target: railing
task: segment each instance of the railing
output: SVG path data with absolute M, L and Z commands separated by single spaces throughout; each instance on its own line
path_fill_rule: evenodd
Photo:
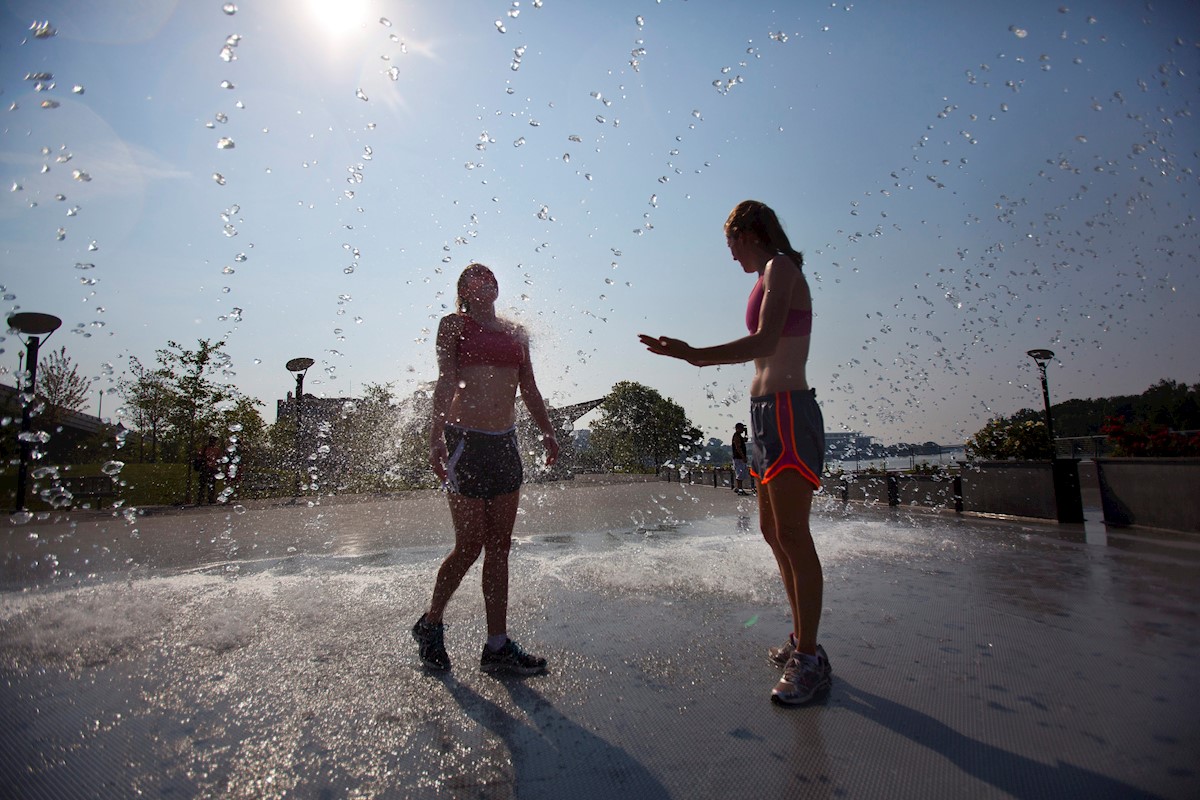
M 1055 455 L 1059 458 L 1088 458 L 1092 459 L 1112 455 L 1112 445 L 1107 437 L 1102 435 L 1094 436 L 1055 438 Z
M 734 484 L 734 475 L 732 469 L 726 468 L 696 468 L 692 469 L 671 467 L 661 469 L 658 476 L 661 481 L 710 486 L 716 488 L 732 488 Z

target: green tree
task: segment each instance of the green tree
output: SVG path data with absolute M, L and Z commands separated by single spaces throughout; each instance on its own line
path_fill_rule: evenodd
M 267 440 L 266 425 L 256 407 L 262 403 L 256 399 L 242 395 L 235 398 L 221 413 L 222 422 L 225 431 L 226 451 L 224 458 L 224 471 L 226 486 L 232 495 L 233 488 L 266 464 Z
M 79 374 L 77 367 L 66 353 L 66 347 L 64 346 L 43 359 L 38 370 L 37 393 L 46 403 L 47 407 L 43 415 L 44 425 L 50 429 L 61 419 L 62 411 L 80 412 L 84 408 L 92 384 L 91 380 Z
M 168 382 L 168 375 L 164 369 L 152 369 L 145 366 L 135 357 L 131 357 L 129 371 L 133 378 L 120 381 L 120 391 L 132 424 L 139 434 L 137 438 L 139 461 L 154 463 L 159 459 L 160 437 L 166 434 L 169 428 L 169 417 L 172 401 L 171 392 Z M 148 438 L 150 451 L 148 459 L 145 452 Z
M 637 382 L 624 381 L 615 384 L 602 405 L 600 418 L 592 428 L 589 444 L 609 465 L 627 469 L 652 469 L 656 472 L 667 462 L 691 455 L 700 448 L 704 434 L 690 422 L 681 406 L 653 389 Z
M 235 388 L 216 379 L 230 362 L 223 350 L 224 342 L 199 339 L 197 349 L 190 350 L 171 340 L 167 347 L 156 351 L 157 367 L 154 372 L 166 396 L 165 420 L 172 436 L 174 455 L 177 459 L 181 457 L 186 465 L 185 502 L 190 502 L 192 497 L 194 463 L 201 443 L 209 434 L 225 439 L 224 413 L 233 410 L 241 396 Z
M 346 404 L 339 419 L 335 422 L 331 436 L 333 455 L 333 469 L 345 479 L 364 484 L 353 488 L 387 489 L 390 476 L 394 474 L 397 462 L 398 416 L 397 405 L 391 384 L 372 383 L 365 386 L 362 397 Z

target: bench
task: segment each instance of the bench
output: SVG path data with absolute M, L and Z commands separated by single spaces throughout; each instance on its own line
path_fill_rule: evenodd
M 108 475 L 99 475 L 97 476 L 72 476 L 64 478 L 62 482 L 64 487 L 69 491 L 74 498 L 81 499 L 97 499 L 115 497 L 117 493 L 113 480 Z

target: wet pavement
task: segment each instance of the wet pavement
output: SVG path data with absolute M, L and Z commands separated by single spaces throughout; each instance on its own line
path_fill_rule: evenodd
M 453 671 L 439 677 L 420 668 L 408 629 L 427 601 L 434 573 L 452 538 L 444 498 L 433 491 L 388 498 L 190 510 L 126 518 L 87 513 L 5 528 L 0 580 L 0 795 L 7 797 L 390 797 L 537 798 L 855 797 L 1184 798 L 1200 796 L 1200 706 L 1193 689 L 1200 672 L 1200 539 L 1154 532 L 959 518 L 955 515 L 819 503 L 813 531 L 827 574 L 821 640 L 835 668 L 832 692 L 808 708 L 779 709 L 767 699 L 778 674 L 764 653 L 787 636 L 787 608 L 769 552 L 757 532 L 754 500 L 710 487 L 642 484 L 527 486 L 512 561 L 510 632 L 523 646 L 550 659 L 549 675 L 498 679 L 477 671 L 484 631 L 478 565 L 468 575 L 446 615 Z

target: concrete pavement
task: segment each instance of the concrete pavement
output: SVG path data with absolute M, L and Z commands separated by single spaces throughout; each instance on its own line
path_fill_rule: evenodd
M 46 520 L 7 530 L 0 612 L 0 794 L 16 797 L 648 797 L 1195 797 L 1199 793 L 1200 709 L 1193 692 L 1200 649 L 1200 548 L 1194 538 L 1129 534 L 1100 528 L 957 519 L 950 516 L 820 504 L 813 530 L 827 572 L 822 639 L 834 666 L 830 696 L 807 708 L 777 709 L 767 699 L 778 673 L 763 656 L 787 634 L 787 613 L 770 554 L 757 533 L 754 500 L 707 487 L 643 484 L 527 487 L 513 559 L 511 632 L 523 645 L 550 658 L 550 675 L 498 680 L 476 670 L 483 629 L 477 567 L 469 574 L 447 615 L 452 672 L 433 676 L 418 666 L 408 628 L 426 602 L 436 566 L 451 541 L 443 497 L 433 494 L 305 507 L 250 507 L 112 519 Z

